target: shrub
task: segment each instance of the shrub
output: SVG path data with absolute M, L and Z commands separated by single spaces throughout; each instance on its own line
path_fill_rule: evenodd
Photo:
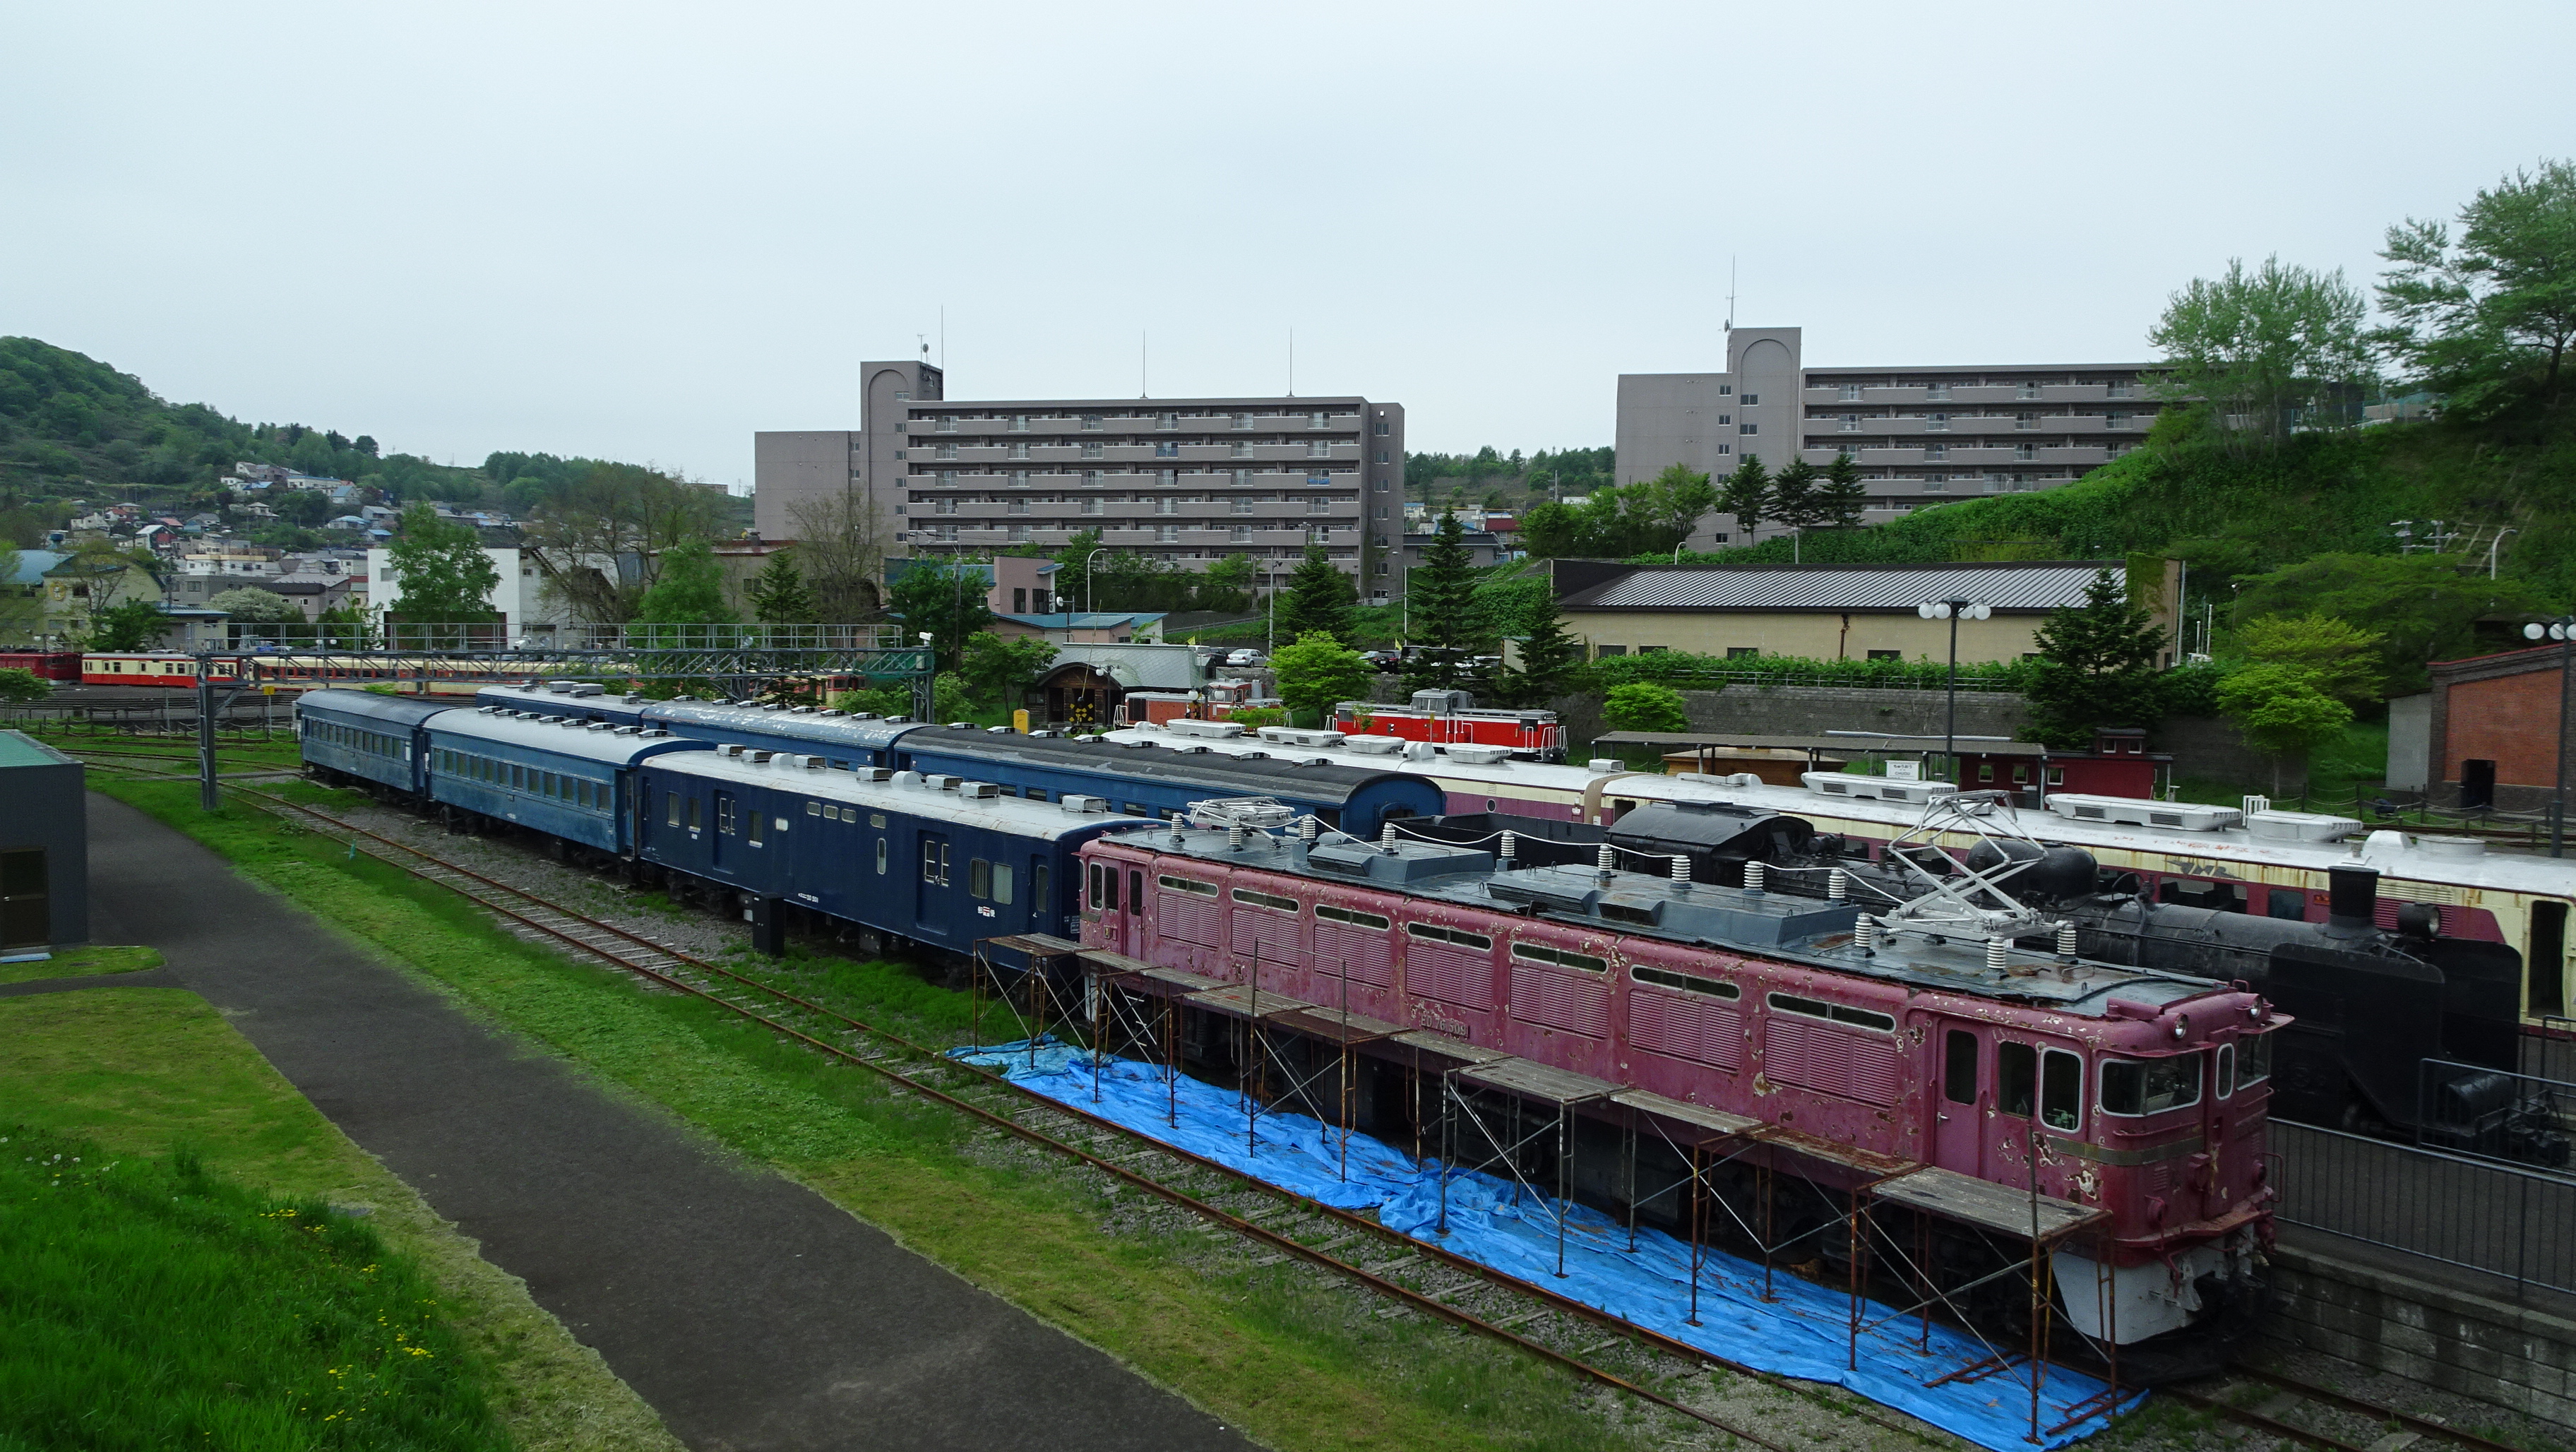
M 1681 695 L 1668 687 L 1648 682 L 1631 682 L 1611 688 L 1604 700 L 1603 719 L 1612 729 L 1631 731 L 1678 731 L 1687 729 L 1688 721 Z

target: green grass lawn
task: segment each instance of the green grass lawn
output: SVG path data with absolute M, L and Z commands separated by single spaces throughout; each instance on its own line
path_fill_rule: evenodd
M 0 1345 L 0 1447 L 138 1448 L 204 1445 L 270 1449 L 505 1449 L 511 1444 L 483 1394 L 483 1373 L 440 1313 L 432 1284 L 365 1224 L 311 1199 L 289 1201 L 242 1188 L 182 1150 L 164 1162 L 110 1154 L 95 1142 L 17 1126 L 0 1136 Z
M 163 959 L 157 951 L 146 947 L 92 946 L 56 953 L 44 961 L 0 964 L 0 984 L 64 977 L 110 974 L 149 970 L 162 966 Z
M 23 1232 L 54 1241 L 101 1284 L 126 1284 L 133 1308 L 178 1332 L 217 1314 L 199 1302 L 224 1286 L 240 1305 L 328 1329 L 348 1320 L 365 1285 L 346 1281 L 347 1267 L 373 1264 L 408 1288 L 384 1305 L 387 1315 L 424 1297 L 437 1300 L 440 1383 L 422 1386 L 406 1371 L 407 1397 L 450 1404 L 449 1439 L 411 1438 L 376 1412 L 312 1426 L 276 1418 L 276 1398 L 295 1390 L 316 1419 L 358 1403 L 312 1400 L 320 1367 L 343 1366 L 336 1388 L 366 1344 L 341 1338 L 320 1344 L 333 1356 L 312 1365 L 287 1358 L 269 1320 L 249 1323 L 237 1363 L 216 1358 L 228 1336 L 192 1328 L 151 1375 L 134 1421 L 61 1432 L 62 1400 L 92 1386 L 86 1365 L 125 1366 L 134 1329 L 103 1307 L 31 1296 L 34 1283 L 9 1280 L 26 1242 L 0 1213 L 0 1357 L 0 1447 L 514 1446 L 575 1452 L 677 1448 L 653 1414 L 588 1351 L 404 1185 L 344 1137 L 201 998 L 182 989 L 102 987 L 0 1000 L 0 1135 L 0 1170 L 29 1164 L 28 1137 L 81 1141 L 97 1149 L 60 1151 L 91 1168 L 103 1155 L 149 1194 L 95 1176 L 76 1185 L 98 1240 L 68 1239 L 59 1227 Z M 261 1229 L 289 1223 L 288 1207 L 293 1223 L 321 1226 L 335 1258 L 296 1260 Z M 277 1297 L 240 1294 L 238 1276 L 255 1272 L 278 1280 Z M 358 1225 L 319 1213 L 324 1203 L 364 1211 L 364 1241 L 349 1236 Z M 11 1320 L 52 1305 L 42 1339 Z M 168 1202 L 187 1212 L 135 1219 L 131 1204 Z M 385 1248 L 353 1261 L 340 1253 L 380 1239 Z M 173 1267 L 168 1277 L 141 1281 L 158 1258 Z M 181 1434 L 199 1416 L 209 1441 Z
M 1566 1448 L 1658 1447 L 1670 1436 L 1659 1415 L 1604 1418 L 1593 1388 L 1458 1330 L 1372 1316 L 1375 1303 L 1291 1265 L 1247 1268 L 1223 1233 L 1147 1214 L 1139 1201 L 1054 1162 L 982 1151 L 959 1120 L 692 999 L 640 992 L 628 977 L 519 942 L 455 896 L 244 808 L 210 818 L 197 811 L 193 783 L 111 782 L 101 785 L 226 854 L 244 871 L 500 1024 L 572 1060 L 607 1083 L 686 1119 L 733 1149 L 790 1175 L 968 1279 L 1121 1358 L 1273 1447 Z M 964 996 L 928 986 L 902 968 L 796 957 L 770 971 L 881 1025 L 953 1040 L 965 1022 Z M 1808 1400 L 1757 1384 L 1740 1395 L 1804 1418 L 1819 1415 Z M 1841 1446 L 1877 1441 L 1857 1422 Z

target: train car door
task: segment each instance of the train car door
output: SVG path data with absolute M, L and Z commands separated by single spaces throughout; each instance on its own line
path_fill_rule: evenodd
M 1934 1019 L 1931 1076 L 1937 1087 L 1928 1097 L 1935 1118 L 1930 1133 L 1935 1165 L 1982 1178 L 1991 1052 L 1977 1026 L 1958 1020 Z
M 924 831 L 918 833 L 920 864 L 915 920 L 918 931 L 942 937 L 949 936 L 949 909 L 947 894 L 950 883 L 950 844 L 946 835 Z
M 718 790 L 713 795 L 716 831 L 710 841 L 709 860 L 713 866 L 720 868 L 729 866 L 727 840 L 736 830 L 736 799 L 734 793 Z

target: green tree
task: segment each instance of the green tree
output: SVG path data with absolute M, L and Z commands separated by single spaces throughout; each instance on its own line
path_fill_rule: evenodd
M 205 601 L 207 608 L 227 612 L 235 621 L 254 623 L 300 622 L 304 617 L 299 607 L 281 595 L 254 587 L 239 587 L 219 592 Z
M 2380 695 L 2382 635 L 2322 614 L 2267 616 L 2243 622 L 2235 628 L 2236 646 L 2254 663 L 2287 667 L 2305 673 L 2317 689 L 2348 703 L 2376 700 Z
M 120 600 L 94 610 L 91 615 L 91 630 L 86 642 L 86 649 L 116 652 L 140 650 L 158 641 L 172 622 L 158 601 L 137 598 Z
M 1650 682 L 1630 682 L 1612 688 L 1604 698 L 1602 712 L 1603 721 L 1613 730 L 1646 732 L 1651 731 L 1677 732 L 1687 730 L 1689 724 L 1683 699 L 1679 693 L 1669 687 Z
M 2480 652 L 2479 620 L 2544 612 L 2547 603 L 2528 585 L 2515 579 L 2461 573 L 2454 560 L 2432 555 L 2395 556 L 2328 553 L 2244 581 L 2233 611 L 2237 620 L 2248 622 L 2268 616 L 2322 615 L 2385 638 L 2379 648 L 2381 688 L 2391 694 L 2407 694 L 2428 688 L 2427 662 Z
M 1258 571 L 1255 563 L 1249 555 L 1236 554 L 1226 556 L 1210 564 L 1204 573 L 1200 590 L 1200 604 L 1202 609 L 1241 612 L 1249 609 Z
M 736 623 L 737 617 L 725 601 L 722 570 L 706 540 L 690 540 L 669 548 L 660 560 L 659 579 L 641 596 L 636 621 L 653 624 L 704 625 Z
M 792 550 L 777 550 L 768 557 L 761 572 L 746 584 L 744 593 L 757 621 L 764 624 L 809 624 L 818 621 L 819 608 L 796 563 Z
M 280 517 L 287 522 L 307 528 L 317 528 L 337 514 L 328 496 L 318 489 L 272 490 L 271 494 L 283 496 L 274 499 L 273 506 Z
M 2476 417 L 2528 390 L 2554 405 L 2560 396 L 2563 361 L 2576 332 L 2576 164 L 2549 159 L 2534 174 L 2518 170 L 2462 207 L 2457 248 L 2443 223 L 2411 219 L 2388 230 L 2383 259 L 2393 264 L 2379 285 L 2380 303 L 2396 322 L 2374 336 L 2430 386 L 2445 392 L 2452 408 Z
M 1270 662 L 1280 696 L 1294 713 L 1327 723 L 1340 701 L 1365 699 L 1374 674 L 1359 654 L 1328 633 L 1310 631 L 1277 651 Z
M 1838 529 L 1862 528 L 1868 495 L 1857 461 L 1850 452 L 1839 452 L 1826 470 L 1817 492 L 1817 525 Z
M 2362 327 L 2368 306 L 2338 269 L 2327 273 L 2281 263 L 2276 255 L 2249 273 L 2240 259 L 2232 259 L 2224 277 L 2196 280 L 2172 296 L 2148 340 L 2163 352 L 2167 372 L 2162 386 L 2172 395 L 2210 399 L 2222 424 L 2274 441 L 2295 422 L 2339 392 L 2366 384 L 2372 378 L 2372 350 Z
M 1668 467 L 1645 485 L 1647 493 L 1640 503 L 1647 515 L 1643 522 L 1656 533 L 1654 540 L 1637 542 L 1641 550 L 1670 549 L 1683 542 L 1718 503 L 1718 493 L 1709 475 L 1678 463 Z
M 967 638 L 958 672 L 976 700 L 1006 709 L 1016 705 L 1019 693 L 1042 677 L 1057 655 L 1057 647 L 1040 637 L 1005 638 L 990 631 L 976 631 Z
M 1802 560 L 1803 533 L 1823 518 L 1820 471 L 1800 454 L 1778 472 L 1771 484 L 1768 511 L 1773 522 L 1793 530 L 1793 563 Z
M 19 704 L 38 702 L 48 698 L 52 691 L 52 684 L 29 669 L 21 668 L 0 668 L 0 703 Z
M 1431 542 L 1408 582 L 1411 641 L 1425 649 L 1405 678 L 1408 689 L 1451 689 L 1472 678 L 1477 671 L 1472 658 L 1489 646 L 1492 634 L 1476 592 L 1474 565 L 1463 541 L 1463 529 L 1453 512 L 1442 512 Z
M 1742 534 L 1744 542 L 1750 543 L 1770 508 L 1771 480 L 1767 468 L 1758 456 L 1747 454 L 1736 470 L 1727 476 L 1718 496 L 1717 509 L 1734 517 L 1736 529 Z
M 2236 724 L 2246 741 L 2272 758 L 2272 790 L 2276 795 L 2282 792 L 2282 766 L 2287 759 L 2304 759 L 2318 747 L 2336 739 L 2352 719 L 2351 708 L 2324 690 L 2312 673 L 2289 665 L 2257 664 L 2233 672 L 2218 686 L 2218 703 L 2223 713 Z
M 1579 689 L 1583 672 L 1584 643 L 1566 633 L 1562 621 L 1555 613 L 1551 605 L 1517 642 L 1518 663 L 1507 666 L 1495 681 L 1500 704 L 1517 708 L 1538 708 Z
M 401 516 L 397 536 L 389 549 L 390 570 L 397 576 L 401 592 L 391 611 L 409 622 L 474 622 L 495 619 L 489 600 L 501 577 L 472 527 L 440 520 L 427 503 L 414 504 Z
M 1286 595 L 1278 601 L 1278 632 L 1285 638 L 1298 641 L 1315 634 L 1327 635 L 1346 645 L 1357 645 L 1357 593 L 1354 581 L 1331 562 L 1323 546 L 1310 544 L 1301 563 L 1289 576 Z
M 888 594 L 888 608 L 902 619 L 907 635 L 929 633 L 942 670 L 954 670 L 962 657 L 966 639 L 976 632 L 988 629 L 994 621 L 981 571 L 928 562 L 916 562 L 895 581 Z
M 2035 635 L 2040 655 L 2025 693 L 2033 711 L 2025 730 L 2045 745 L 2063 748 L 2089 746 L 2098 725 L 2152 726 L 2160 714 L 2156 666 L 2167 636 L 2144 605 L 2131 601 L 2118 578 L 2106 569 L 2098 570 L 2080 605 L 2053 613 Z

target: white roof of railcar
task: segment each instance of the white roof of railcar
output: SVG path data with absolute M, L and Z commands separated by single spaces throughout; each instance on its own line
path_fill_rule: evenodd
M 591 729 L 593 723 L 548 721 L 486 712 L 468 708 L 441 713 L 427 722 L 435 743 L 450 739 L 489 741 L 612 765 L 627 765 L 642 757 L 676 749 L 704 750 L 710 743 L 665 735 L 622 734 L 610 728 Z
M 2576 862 L 2493 853 L 2464 858 L 2439 857 L 2416 848 L 2371 847 L 2361 833 L 2343 842 L 2312 844 L 2257 839 L 2241 828 L 2188 832 L 2068 819 L 2044 810 L 2024 808 L 2016 813 L 2024 830 L 2040 840 L 2080 847 L 2322 872 L 2333 866 L 2371 866 L 2390 879 L 2523 893 L 2576 897 Z M 1826 797 L 1803 789 L 1767 785 L 1729 786 L 1648 772 L 1609 773 L 1518 758 L 1477 764 L 1439 754 L 1427 760 L 1264 741 L 1252 736 L 1231 738 L 1176 735 L 1161 729 L 1132 727 L 1109 733 L 1113 741 L 1138 740 L 1173 746 L 1200 745 L 1235 756 L 1258 750 L 1274 756 L 1323 758 L 1339 764 L 1368 765 L 1486 787 L 1548 790 L 1579 797 L 1593 782 L 1604 782 L 1602 797 L 1733 804 L 1804 817 L 1823 815 L 1884 825 L 1891 835 L 1920 821 L 1920 808 L 1868 799 Z
M 901 812 L 946 823 L 1052 840 L 1088 827 L 1153 825 L 1153 819 L 1100 810 L 1075 812 L 1062 803 L 1046 803 L 1013 796 L 966 798 L 957 791 L 930 787 L 922 774 L 902 771 L 883 783 L 867 780 L 863 774 L 821 767 L 820 758 L 781 753 L 765 763 L 708 750 L 655 761 L 655 769 L 703 779 L 791 792 L 826 801 Z

